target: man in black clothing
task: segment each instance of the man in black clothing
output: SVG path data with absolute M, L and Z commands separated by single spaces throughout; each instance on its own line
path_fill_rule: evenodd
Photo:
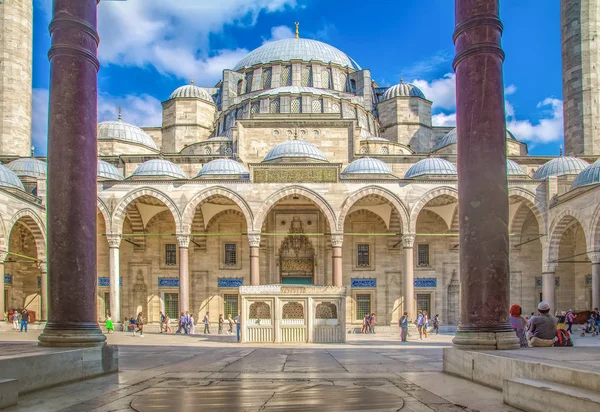
M 20 332 L 24 332 L 23 331 L 24 328 L 26 333 L 27 332 L 27 328 L 29 317 L 29 315 L 27 309 L 22 310 L 21 319 Z

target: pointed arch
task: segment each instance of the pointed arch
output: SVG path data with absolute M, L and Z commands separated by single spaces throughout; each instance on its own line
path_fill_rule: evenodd
M 108 208 L 104 202 L 99 198 L 97 200 L 97 207 L 103 217 L 105 225 L 105 227 L 107 230 L 112 227 L 111 226 L 111 216 Z
M 181 233 L 190 233 L 196 210 L 199 206 L 210 198 L 215 196 L 219 196 L 227 198 L 235 203 L 241 210 L 246 220 L 248 232 L 253 229 L 253 213 L 245 200 L 236 193 L 231 190 L 220 186 L 209 188 L 199 193 L 188 202 L 182 215 L 182 229 Z
M 9 226 L 10 230 L 7 241 L 10 242 L 10 236 L 16 224 L 20 221 L 30 230 L 35 240 L 37 252 L 37 259 L 44 262 L 46 258 L 46 231 L 44 223 L 37 213 L 30 209 L 22 209 L 17 212 L 11 219 Z
M 418 217 L 421 212 L 427 204 L 432 200 L 438 197 L 443 196 L 448 196 L 454 198 L 458 204 L 458 191 L 451 187 L 443 186 L 431 190 L 423 195 L 415 204 L 412 208 L 410 215 L 410 222 L 409 233 L 416 234 L 416 226 Z
M 158 190 L 148 187 L 142 187 L 129 193 L 120 200 L 113 212 L 111 222 L 111 233 L 117 234 L 122 233 L 124 220 L 125 220 L 127 207 L 137 199 L 143 196 L 147 196 L 155 198 L 159 200 L 170 210 L 175 222 L 177 233 L 180 233 L 181 225 L 181 215 L 174 201 L 169 196 Z
M 590 224 L 588 232 L 589 238 L 587 243 L 590 250 L 600 252 L 600 204 L 599 204 L 593 214 Z
M 397 196 L 387 189 L 375 186 L 367 186 L 351 194 L 344 202 L 338 215 L 338 231 L 343 232 L 345 220 L 351 208 L 361 199 L 368 196 L 377 196 L 386 200 L 394 207 L 400 218 L 402 233 L 408 233 L 409 225 L 409 216 L 407 207 L 404 204 Z
M 326 217 L 331 231 L 335 231 L 336 227 L 337 227 L 335 214 L 331 206 L 325 199 L 315 192 L 307 188 L 300 186 L 290 186 L 276 192 L 267 198 L 261 205 L 256 215 L 254 222 L 254 228 L 262 228 L 263 224 L 268 213 L 276 203 L 288 197 L 296 195 L 304 197 L 314 203 Z
M 587 235 L 587 229 L 581 224 L 582 220 L 578 213 L 571 209 L 566 209 L 554 218 L 550 227 L 548 241 L 547 262 L 555 262 L 558 258 L 561 239 L 565 231 L 575 223 L 577 223 L 581 226 L 584 233 L 584 239 L 590 239 Z
M 509 198 L 519 198 L 528 209 L 533 213 L 538 225 L 538 230 L 540 234 L 545 234 L 546 227 L 546 221 L 544 215 L 541 211 L 543 209 L 543 205 L 533 193 L 527 190 L 520 188 L 510 188 L 508 193 Z M 511 222 L 509 222 L 509 232 L 513 232 L 517 228 L 521 228 L 528 213 L 522 213 L 523 206 L 521 206 L 520 210 L 516 213 Z

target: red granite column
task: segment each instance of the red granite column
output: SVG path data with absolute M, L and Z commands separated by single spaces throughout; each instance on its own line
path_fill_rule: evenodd
M 97 74 L 99 67 L 97 56 L 98 37 L 97 30 L 97 0 L 53 0 L 53 19 L 49 27 L 52 45 L 49 52 L 50 68 L 50 85 L 47 204 L 48 239 L 49 320 L 38 342 L 43 346 L 93 346 L 104 345 L 105 339 L 97 323 L 96 285 L 97 281 L 96 255 L 97 157 L 96 129 L 97 125 Z
M 508 202 L 506 168 L 506 132 L 502 67 L 504 56 L 500 43 L 503 26 L 499 18 L 499 0 L 456 0 L 456 26 L 454 37 L 456 52 L 454 67 L 456 74 L 458 153 L 457 157 L 459 196 L 460 244 L 461 317 L 454 343 L 455 347 L 463 349 L 503 349 L 518 348 L 519 344 L 509 324 L 509 283 Z

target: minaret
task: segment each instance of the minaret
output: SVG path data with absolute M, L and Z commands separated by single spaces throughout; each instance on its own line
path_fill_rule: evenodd
M 32 52 L 33 30 L 33 7 L 32 0 L 0 0 L 0 155 L 16 155 L 24 157 L 30 156 L 31 144 L 32 90 Z
M 600 0 L 561 0 L 562 59 L 563 73 L 564 125 L 565 155 L 600 155 L 600 5 Z

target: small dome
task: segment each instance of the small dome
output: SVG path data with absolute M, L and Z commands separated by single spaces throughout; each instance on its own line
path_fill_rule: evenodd
M 212 97 L 208 91 L 198 86 L 192 84 L 181 86 L 171 93 L 169 99 L 180 98 L 197 98 L 208 102 L 214 104 Z
M 139 144 L 158 151 L 158 148 L 153 139 L 140 128 L 131 124 L 125 122 L 120 119 L 116 121 L 107 121 L 99 123 L 97 134 L 98 140 L 118 140 L 130 143 Z
M 427 158 L 418 162 L 408 169 L 405 175 L 405 178 L 412 178 L 427 175 L 457 175 L 457 169 L 453 164 L 446 160 L 438 158 Z
M 186 179 L 187 177 L 180 167 L 169 161 L 162 159 L 152 159 L 139 165 L 131 176 L 132 177 L 169 177 L 177 179 Z
M 267 43 L 250 52 L 238 63 L 234 66 L 233 71 L 238 71 L 244 68 L 248 68 L 260 64 L 267 64 L 273 62 L 288 62 L 292 60 L 300 60 L 305 62 L 316 61 L 328 64 L 335 64 L 357 70 L 361 70 L 360 66 L 351 58 L 343 52 L 332 46 L 322 42 L 314 40 L 302 38 L 288 38 Z
M 123 180 L 124 178 L 123 174 L 113 165 L 105 161 L 98 159 L 98 167 L 97 176 L 99 179 L 112 180 Z
M 538 169 L 536 171 L 533 177 L 537 180 L 544 180 L 551 176 L 574 175 L 578 174 L 590 165 L 585 161 L 575 157 L 561 156 L 547 162 Z
M 572 184 L 572 189 L 585 186 L 596 184 L 600 183 L 600 159 L 595 162 L 587 167 L 577 175 Z
M 11 170 L 7 167 L 3 165 L 0 165 L 0 187 L 8 188 L 13 189 L 19 189 L 25 192 L 25 189 L 21 181 L 17 175 Z
M 328 162 L 321 150 L 313 144 L 303 140 L 289 140 L 279 144 L 269 151 L 263 162 L 267 162 L 284 159 L 294 159 L 297 161 L 311 161 L 311 160 L 323 162 Z
M 248 178 L 249 173 L 247 169 L 240 163 L 234 160 L 225 158 L 223 159 L 217 159 L 209 162 L 204 165 L 198 173 L 198 177 L 210 175 L 241 175 Z
M 384 162 L 378 159 L 366 157 L 355 160 L 346 167 L 342 173 L 343 175 L 352 174 L 376 174 L 393 175 L 391 168 Z
M 441 149 L 452 144 L 457 144 L 457 130 L 458 129 L 454 128 L 445 135 L 442 138 L 437 144 L 433 150 L 436 151 Z M 507 129 L 506 136 L 507 140 L 512 140 L 517 141 L 514 135 Z
M 46 162 L 33 158 L 22 158 L 13 161 L 6 166 L 11 170 L 18 176 L 22 177 L 45 178 L 47 174 L 47 166 Z
M 509 159 L 507 159 L 507 175 L 510 176 L 526 176 L 526 174 L 519 165 L 519 164 Z
M 414 85 L 409 83 L 405 83 L 401 81 L 401 83 L 395 85 L 387 89 L 382 96 L 380 101 L 385 101 L 397 97 L 419 97 L 424 99 L 426 98 L 424 94 L 418 87 Z

